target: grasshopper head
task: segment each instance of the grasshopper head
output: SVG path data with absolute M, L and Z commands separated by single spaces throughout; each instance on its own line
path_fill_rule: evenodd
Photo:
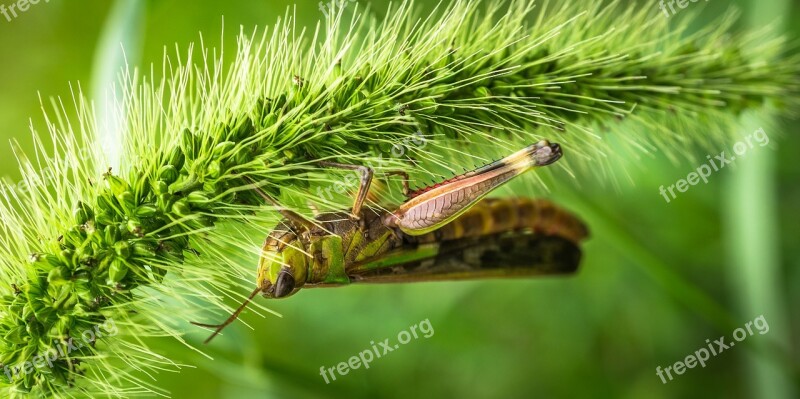
M 268 236 L 264 244 L 259 262 L 257 282 L 258 286 L 249 296 L 245 302 L 223 323 L 215 325 L 191 322 L 195 325 L 215 329 L 214 333 L 206 339 L 205 343 L 209 342 L 228 325 L 238 318 L 239 314 L 243 311 L 252 299 L 260 293 L 267 298 L 285 298 L 297 292 L 306 282 L 308 260 L 302 240 L 290 228 L 285 230 L 276 230 Z
M 267 298 L 285 298 L 295 293 L 305 284 L 308 270 L 308 257 L 304 250 L 304 246 L 301 241 L 293 232 L 282 232 L 277 235 L 273 233 L 267 239 L 264 244 L 259 262 L 257 283 L 262 295 Z

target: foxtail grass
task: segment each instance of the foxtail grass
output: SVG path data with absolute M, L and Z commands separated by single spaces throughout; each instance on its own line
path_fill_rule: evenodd
M 147 348 L 145 337 L 172 337 L 186 344 L 187 320 L 198 320 L 199 309 L 213 309 L 222 316 L 253 287 L 260 242 L 276 222 L 278 214 L 253 191 L 255 184 L 297 212 L 307 213 L 309 202 L 326 209 L 347 207 L 345 197 L 319 198 L 319 190 L 342 177 L 317 167 L 322 160 L 373 166 L 378 176 L 393 169 L 412 170 L 414 179 L 430 178 L 434 170 L 459 171 L 544 138 L 563 144 L 571 173 L 607 179 L 611 162 L 660 150 L 675 160 L 693 156 L 692 147 L 712 147 L 735 134 L 731 126 L 743 111 L 789 114 L 797 105 L 799 63 L 783 39 L 768 29 L 735 33 L 736 11 L 697 31 L 690 31 L 691 17 L 671 27 L 657 9 L 594 1 L 542 2 L 515 0 L 505 2 L 453 1 L 426 15 L 411 2 L 397 3 L 379 22 L 350 2 L 347 14 L 334 6 L 314 31 L 298 30 L 291 13 L 269 28 L 240 32 L 235 61 L 223 65 L 222 50 L 192 47 L 164 58 L 162 66 L 125 72 L 119 101 L 113 108 L 124 120 L 120 166 L 112 170 L 97 144 L 105 126 L 99 125 L 91 104 L 77 88 L 72 98 L 52 100 L 45 112 L 47 124 L 37 138 L 38 152 L 29 157 L 17 152 L 25 182 L 0 187 L 0 291 L 0 361 L 5 368 L 21 367 L 60 342 L 113 320 L 120 334 L 85 345 L 53 360 L 52 367 L 30 367 L 27 373 L 0 375 L 0 383 L 9 394 L 43 396 L 164 394 L 151 377 L 161 370 L 178 370 L 180 360 L 166 359 Z

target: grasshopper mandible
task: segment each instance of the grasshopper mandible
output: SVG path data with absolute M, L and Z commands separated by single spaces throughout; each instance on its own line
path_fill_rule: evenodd
M 286 208 L 256 186 L 255 190 L 267 201 L 276 206 L 284 218 L 264 241 L 258 267 L 257 287 L 243 304 L 224 323 L 216 325 L 192 323 L 199 326 L 215 329 L 208 342 L 236 318 L 251 300 L 260 293 L 267 298 L 286 298 L 304 287 L 342 285 L 358 282 L 400 282 L 468 279 L 498 277 L 513 277 L 574 272 L 580 260 L 579 242 L 589 234 L 582 221 L 544 200 L 516 199 L 500 200 L 482 199 L 493 190 L 526 171 L 554 163 L 563 156 L 559 145 L 541 141 L 500 160 L 464 174 L 414 192 L 407 201 L 391 212 L 364 206 L 373 178 L 373 171 L 368 167 L 321 162 L 321 166 L 360 171 L 360 186 L 351 211 L 320 214 L 312 221 Z M 408 195 L 408 175 L 403 172 L 391 172 L 403 176 L 404 192 Z M 553 256 L 568 259 L 560 265 L 553 266 Z

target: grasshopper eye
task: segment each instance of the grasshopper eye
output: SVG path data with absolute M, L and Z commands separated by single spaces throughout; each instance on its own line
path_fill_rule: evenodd
M 295 279 L 289 272 L 285 271 L 281 271 L 278 276 L 275 284 L 274 295 L 275 298 L 279 298 L 287 296 L 293 292 L 295 285 Z

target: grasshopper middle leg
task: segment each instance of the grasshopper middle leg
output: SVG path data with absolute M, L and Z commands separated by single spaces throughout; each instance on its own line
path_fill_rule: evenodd
M 344 164 L 326 161 L 318 163 L 324 167 L 328 167 L 346 170 L 352 170 L 360 173 L 360 184 L 359 189 L 355 197 L 354 203 L 351 212 L 352 216 L 357 220 L 361 220 L 361 211 L 370 189 L 374 175 L 374 170 L 369 167 L 357 165 Z M 404 171 L 390 171 L 385 175 L 390 176 L 396 175 L 403 177 L 403 194 L 407 196 L 410 192 L 409 185 L 409 175 Z

